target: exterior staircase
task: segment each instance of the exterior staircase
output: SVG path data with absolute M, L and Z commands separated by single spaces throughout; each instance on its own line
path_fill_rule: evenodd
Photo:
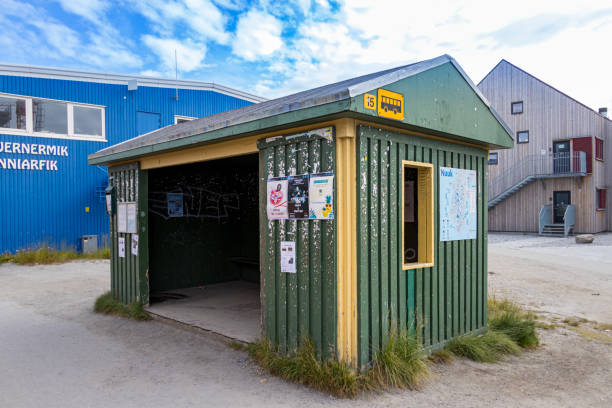
M 542 232 L 540 235 L 544 236 L 555 237 L 565 237 L 565 225 L 563 224 L 547 224 L 543 226 Z
M 527 185 L 530 184 L 539 177 L 535 176 L 529 176 L 520 181 L 492 199 L 488 201 L 488 208 L 490 209 L 494 207 L 498 204 L 514 194 Z

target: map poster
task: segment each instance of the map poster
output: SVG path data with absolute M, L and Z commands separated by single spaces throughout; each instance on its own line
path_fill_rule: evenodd
M 167 197 L 168 217 L 183 217 L 183 193 L 167 193 Z
M 118 237 L 118 254 L 120 258 L 125 258 L 125 237 Z
M 449 241 L 473 239 L 477 238 L 477 207 L 476 203 L 477 195 L 477 174 L 475 170 L 468 170 L 444 167 L 440 167 L 440 177 L 439 186 L 440 196 L 439 200 L 440 204 L 440 241 Z
M 288 217 L 287 207 L 288 191 L 288 184 L 287 177 L 277 177 L 273 178 L 268 178 L 267 183 L 267 214 L 268 220 L 272 220 L 287 219 Z
M 334 175 L 332 172 L 312 174 L 311 173 L 309 181 L 309 219 L 333 219 L 334 215 L 333 211 Z
M 296 250 L 294 241 L 281 241 L 280 247 L 281 251 L 281 273 L 296 273 Z
M 303 175 L 288 176 L 288 192 L 289 196 L 288 207 L 288 219 L 308 219 L 309 203 L 309 177 L 308 173 Z

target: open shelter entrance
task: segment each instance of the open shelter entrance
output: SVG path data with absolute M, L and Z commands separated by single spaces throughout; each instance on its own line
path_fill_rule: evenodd
M 261 332 L 259 249 L 258 154 L 247 155 L 150 170 L 148 201 L 150 239 L 149 266 L 150 312 L 165 317 L 215 332 L 234 339 L 250 342 L 259 339 Z

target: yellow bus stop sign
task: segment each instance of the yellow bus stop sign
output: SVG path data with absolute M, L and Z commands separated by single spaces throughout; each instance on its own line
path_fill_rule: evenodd
M 379 116 L 397 120 L 404 120 L 404 97 L 402 94 L 389 91 L 382 89 L 378 89 L 378 107 L 377 112 Z

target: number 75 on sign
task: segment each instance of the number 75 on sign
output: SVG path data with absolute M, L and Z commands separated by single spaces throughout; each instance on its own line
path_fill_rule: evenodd
M 367 109 L 372 110 L 376 110 L 377 106 L 376 101 L 376 96 L 371 94 L 364 94 L 364 108 Z

